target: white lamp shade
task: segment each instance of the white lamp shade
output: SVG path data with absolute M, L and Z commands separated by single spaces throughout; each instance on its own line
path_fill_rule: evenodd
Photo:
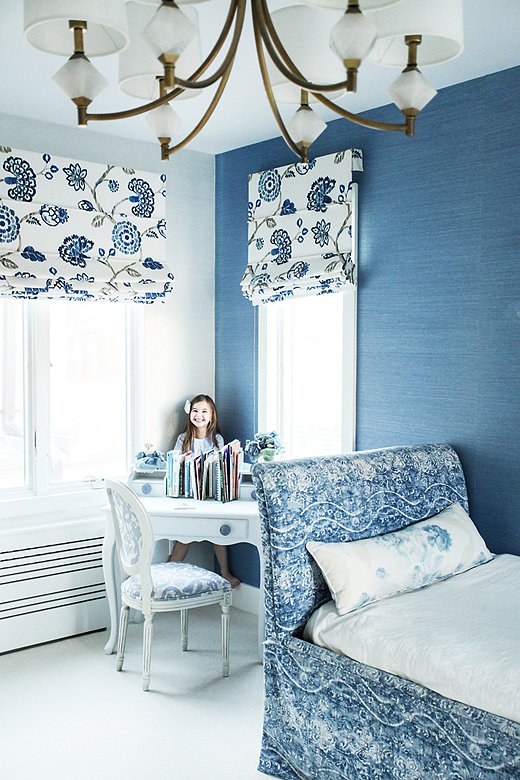
M 87 22 L 87 28 L 84 33 L 85 51 L 88 56 L 98 56 L 111 54 L 123 49 L 128 44 L 128 34 L 124 0 L 24 0 L 24 33 L 29 43 L 35 47 L 46 52 L 69 57 L 74 51 L 72 31 L 69 27 L 69 20 L 81 20 Z
M 125 93 L 146 101 L 153 100 L 159 96 L 159 89 L 157 77 L 163 75 L 163 67 L 142 32 L 156 11 L 157 3 L 127 2 L 128 23 L 130 42 L 128 47 L 119 54 L 119 86 Z M 197 27 L 197 33 L 190 43 L 180 56 L 175 65 L 175 72 L 178 77 L 184 79 L 188 79 L 201 63 L 202 57 L 200 38 L 198 27 L 198 14 L 196 9 L 187 6 L 182 10 Z M 198 96 L 202 90 L 185 90 L 176 100 Z
M 294 5 L 274 11 L 271 15 L 274 26 L 281 41 L 287 52 L 306 80 L 319 84 L 335 83 L 345 81 L 345 71 L 343 65 L 329 47 L 330 30 L 340 17 L 337 12 L 321 10 L 302 5 Z M 276 102 L 300 105 L 301 89 L 288 81 L 274 65 L 267 54 L 266 59 L 268 72 Z M 342 90 L 334 93 L 329 92 L 325 93 L 328 98 L 335 98 L 342 94 Z M 308 98 L 314 100 L 312 94 Z
M 327 127 L 326 123 L 308 106 L 301 106 L 296 112 L 290 121 L 287 126 L 287 130 L 293 141 L 297 144 L 302 144 L 309 147 Z
M 377 29 L 369 17 L 361 13 L 344 13 L 342 17 L 332 29 L 330 33 L 330 45 L 333 51 L 337 54 L 341 61 L 348 59 L 359 60 L 363 60 L 370 50 L 376 38 L 377 33 Z
M 423 109 L 438 92 L 429 83 L 419 71 L 415 70 L 405 71 L 388 87 L 387 91 L 390 97 L 401 111 L 412 108 L 419 111 Z
M 359 0 L 359 6 L 362 12 L 366 11 L 375 10 L 394 5 L 402 1 L 400 0 Z M 347 4 L 346 0 L 305 0 L 306 4 L 317 7 L 335 9 L 345 11 Z
M 403 0 L 397 6 L 371 13 L 370 17 L 378 29 L 378 37 L 368 57 L 371 60 L 384 65 L 403 67 L 407 61 L 407 48 L 404 42 L 404 36 L 422 34 L 422 41 L 417 50 L 418 63 L 422 66 L 445 62 L 459 55 L 463 49 L 463 11 L 462 0 Z
M 71 99 L 75 98 L 84 97 L 91 100 L 104 89 L 108 82 L 104 77 L 92 64 L 87 58 L 83 57 L 69 59 L 61 69 L 54 75 L 53 79 L 64 91 Z
M 158 138 L 172 138 L 181 126 L 181 120 L 177 113 L 173 110 L 169 104 L 164 104 L 146 115 L 147 122 L 154 134 Z
M 195 36 L 197 32 L 197 27 L 188 17 L 185 13 L 175 6 L 167 6 L 161 5 L 157 9 L 143 33 L 151 48 L 157 57 L 164 54 L 180 55 Z

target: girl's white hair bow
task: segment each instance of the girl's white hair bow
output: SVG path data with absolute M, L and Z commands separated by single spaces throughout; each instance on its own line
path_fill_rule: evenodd
M 189 414 L 191 409 L 191 401 L 187 399 L 184 405 L 184 410 L 186 414 Z

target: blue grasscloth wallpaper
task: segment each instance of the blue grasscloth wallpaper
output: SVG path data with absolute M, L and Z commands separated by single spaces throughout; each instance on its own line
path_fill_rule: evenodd
M 467 480 L 471 514 L 492 551 L 520 553 L 520 111 L 516 97 L 520 86 L 520 68 L 514 68 L 441 90 L 419 119 L 415 138 L 364 129 L 336 119 L 312 149 L 316 156 L 355 146 L 364 151 L 365 173 L 354 175 L 359 184 L 359 266 L 357 412 L 357 450 L 401 444 L 436 442 L 452 444 L 460 455 Z M 256 316 L 252 306 L 242 297 L 239 285 L 247 260 L 247 174 L 291 162 L 294 158 L 280 138 L 218 155 L 216 171 L 216 394 L 224 433 L 246 439 L 256 431 Z M 245 583 L 258 584 L 258 564 L 255 550 L 244 545 L 232 549 L 232 568 Z M 388 106 L 369 112 L 370 117 L 395 121 L 395 108 Z

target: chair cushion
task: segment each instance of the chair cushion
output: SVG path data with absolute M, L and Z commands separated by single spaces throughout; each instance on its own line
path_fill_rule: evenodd
M 192 599 L 218 591 L 231 591 L 231 586 L 229 581 L 214 572 L 205 569 L 188 563 L 177 563 L 167 562 L 152 565 L 151 570 L 153 585 L 152 597 L 153 601 L 166 600 Z M 136 599 L 141 599 L 141 584 L 139 575 L 135 575 L 126 579 L 121 585 L 122 593 L 128 597 Z

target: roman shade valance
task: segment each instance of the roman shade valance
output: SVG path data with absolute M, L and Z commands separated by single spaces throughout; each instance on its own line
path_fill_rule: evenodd
M 21 298 L 64 298 L 76 300 L 129 300 L 146 303 L 162 300 L 172 289 L 173 275 L 166 265 L 165 174 L 137 172 L 133 169 L 11 149 L 4 146 L 0 148 L 0 295 Z
M 248 223 L 248 265 L 241 282 L 242 292 L 254 305 L 281 300 L 287 297 L 322 294 L 341 291 L 346 285 L 356 285 L 357 270 L 354 228 L 356 213 L 355 186 L 352 181 L 352 170 L 362 171 L 362 154 L 360 150 L 349 149 L 338 153 L 315 159 L 306 164 L 298 162 L 285 167 L 252 174 L 249 183 Z

